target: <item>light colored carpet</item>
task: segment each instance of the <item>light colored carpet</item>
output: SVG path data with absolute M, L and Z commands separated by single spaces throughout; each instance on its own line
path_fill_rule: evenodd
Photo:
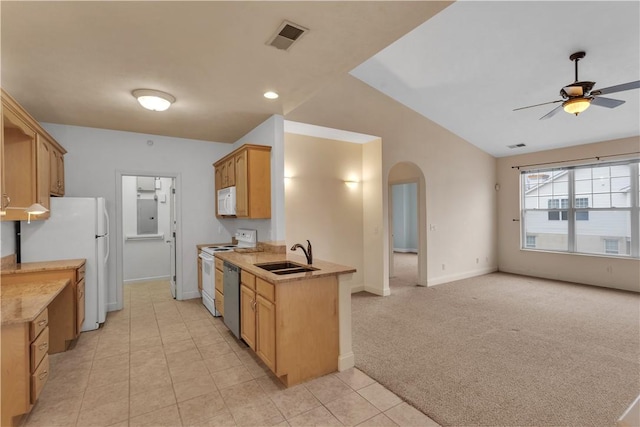
M 496 273 L 429 288 L 417 287 L 398 279 L 392 281 L 392 295 L 380 297 L 362 292 L 353 295 L 353 343 L 357 367 L 441 424 L 447 426 L 611 426 L 640 392 L 640 294 L 499 273 Z

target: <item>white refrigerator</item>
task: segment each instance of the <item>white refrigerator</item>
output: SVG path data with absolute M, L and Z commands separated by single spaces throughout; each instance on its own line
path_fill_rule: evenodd
M 85 285 L 85 319 L 81 331 L 96 330 L 106 320 L 107 292 L 107 262 L 109 255 L 109 220 L 104 198 L 51 197 L 50 219 L 21 223 L 21 262 L 28 262 L 82 258 L 86 258 Z

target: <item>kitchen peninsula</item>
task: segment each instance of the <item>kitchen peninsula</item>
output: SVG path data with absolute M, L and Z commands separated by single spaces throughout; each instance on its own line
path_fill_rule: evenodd
M 229 251 L 214 254 L 216 258 L 239 268 L 239 300 L 240 336 L 249 346 L 287 387 L 339 370 L 347 369 L 353 366 L 353 354 L 351 348 L 351 325 L 350 288 L 347 283 L 340 284 L 340 276 L 356 272 L 354 268 L 319 260 L 314 261 L 312 265 L 307 265 L 306 258 L 294 254 L 274 253 L 269 251 L 253 252 Z M 283 275 L 273 273 L 255 265 L 284 262 L 294 263 L 314 270 Z M 225 294 L 225 317 L 231 315 L 226 309 L 228 300 Z M 225 293 L 228 279 L 225 274 Z

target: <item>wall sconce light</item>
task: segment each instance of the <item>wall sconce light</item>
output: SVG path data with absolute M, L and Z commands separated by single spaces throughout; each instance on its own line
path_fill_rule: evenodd
M 28 215 L 28 224 L 30 224 L 30 221 L 31 215 L 40 215 L 45 213 L 48 212 L 48 209 L 38 203 L 35 203 L 25 209 L 25 213 L 26 211 Z
M 345 180 L 344 182 L 347 186 L 348 187 L 352 189 L 357 187 L 359 183 L 359 181 L 351 180 Z
M 147 89 L 137 89 L 132 92 L 132 94 L 138 101 L 142 107 L 152 111 L 165 111 L 176 101 L 175 97 L 167 93 L 155 90 Z

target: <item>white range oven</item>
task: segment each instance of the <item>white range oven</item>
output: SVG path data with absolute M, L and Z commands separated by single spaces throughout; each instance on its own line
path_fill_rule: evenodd
M 213 316 L 217 317 L 221 315 L 215 308 L 215 262 L 214 253 L 219 252 L 232 251 L 237 245 L 225 245 L 219 246 L 205 247 L 201 249 L 199 256 L 202 260 L 202 295 L 203 303 Z
M 255 248 L 257 243 L 257 230 L 238 229 L 235 234 L 235 238 L 238 244 L 219 245 L 204 247 L 200 250 L 199 256 L 202 260 L 202 295 L 203 303 L 213 316 L 217 317 L 222 315 L 215 309 L 215 259 L 214 254 L 217 252 L 225 252 L 232 251 L 236 248 Z

